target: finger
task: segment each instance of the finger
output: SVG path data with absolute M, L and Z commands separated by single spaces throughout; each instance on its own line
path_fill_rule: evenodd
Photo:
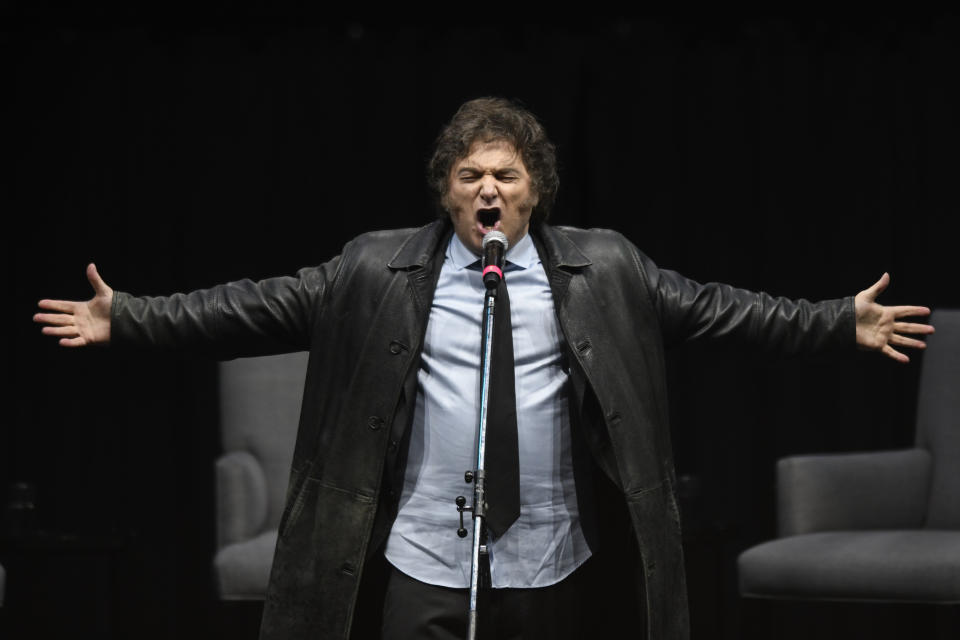
M 923 341 L 894 334 L 890 338 L 888 342 L 895 345 L 920 349 L 925 349 L 927 345 Z
M 58 326 L 73 324 L 75 316 L 71 314 L 56 314 L 36 313 L 33 318 L 34 322 Z
M 865 291 L 867 296 L 867 300 L 871 302 L 875 300 L 877 296 L 887 288 L 890 278 L 888 273 L 884 272 L 880 279 Z
M 79 332 L 75 326 L 48 326 L 42 328 L 42 333 L 46 335 L 66 337 L 75 337 L 79 335 Z
M 894 349 L 888 344 L 883 347 L 881 351 L 886 355 L 891 358 L 899 362 L 904 363 L 908 363 L 909 359 L 906 355 Z
M 898 333 L 927 334 L 931 334 L 935 332 L 933 325 L 918 323 L 894 322 L 894 331 Z
M 895 306 L 890 308 L 894 313 L 895 317 L 899 318 L 902 317 L 925 316 L 929 316 L 931 312 L 930 308 L 919 306 Z
M 86 273 L 88 280 L 95 291 L 96 295 L 106 295 L 110 292 L 110 288 L 108 286 L 99 275 L 94 263 L 90 263 L 87 268 Z
M 57 311 L 73 314 L 78 304 L 83 304 L 73 301 L 44 299 L 38 302 L 38 307 L 42 309 Z
M 87 343 L 86 339 L 82 337 L 77 337 L 73 338 L 61 338 L 59 342 L 60 346 L 69 347 L 81 347 L 86 345 Z

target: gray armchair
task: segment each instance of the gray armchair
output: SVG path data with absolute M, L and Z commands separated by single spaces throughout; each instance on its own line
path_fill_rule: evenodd
M 738 559 L 740 594 L 747 597 L 877 602 L 960 603 L 960 311 L 936 311 L 931 321 L 936 327 L 923 357 L 918 403 L 916 445 L 912 449 L 884 452 L 790 457 L 782 460 L 777 465 L 779 538 L 744 551 Z
M 220 398 L 221 436 L 224 452 L 216 463 L 217 548 L 214 560 L 215 575 L 220 597 L 226 600 L 264 599 L 277 538 L 277 531 L 283 507 L 296 435 L 308 355 L 304 353 L 240 359 L 220 363 Z

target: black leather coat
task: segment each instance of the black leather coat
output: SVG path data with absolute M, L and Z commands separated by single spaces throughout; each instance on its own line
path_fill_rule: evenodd
M 418 359 L 450 223 L 438 220 L 422 228 L 368 233 L 347 244 L 340 256 L 321 266 L 301 270 L 296 277 L 236 282 L 206 290 L 160 298 L 135 298 L 117 291 L 113 306 L 112 343 L 196 349 L 221 357 L 236 357 L 297 350 L 310 350 L 304 398 L 285 511 L 282 518 L 261 631 L 264 639 L 348 638 L 364 565 L 386 536 L 395 499 L 392 483 L 415 390 Z M 673 272 L 661 270 L 618 233 L 541 225 L 533 231 L 548 272 L 559 322 L 566 343 L 577 408 L 592 394 L 583 434 L 595 462 L 618 488 L 630 517 L 642 564 L 640 592 L 645 594 L 649 639 L 685 639 L 689 634 L 681 542 L 668 423 L 664 367 L 664 344 L 700 336 L 729 336 L 782 354 L 855 344 L 853 298 L 817 303 L 780 299 L 719 284 L 700 285 Z

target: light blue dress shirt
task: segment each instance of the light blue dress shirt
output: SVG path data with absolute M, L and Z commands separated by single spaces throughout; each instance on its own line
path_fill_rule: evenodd
M 473 489 L 464 480 L 464 471 L 475 468 L 476 434 L 479 401 L 481 325 L 484 291 L 478 259 L 454 234 L 448 247 L 435 292 L 424 343 L 404 483 L 397 516 L 388 539 L 385 554 L 390 563 L 404 573 L 425 583 L 458 588 L 469 586 L 473 519 L 464 514 L 469 536 L 458 538 L 459 516 L 453 499 L 462 494 L 472 503 Z M 501 537 L 489 544 L 492 586 L 518 588 L 545 587 L 561 581 L 592 555 L 581 530 L 574 478 L 567 388 L 569 375 L 562 368 L 561 337 L 547 276 L 529 234 L 507 251 L 505 277 L 510 294 L 514 349 L 520 477 L 520 517 Z

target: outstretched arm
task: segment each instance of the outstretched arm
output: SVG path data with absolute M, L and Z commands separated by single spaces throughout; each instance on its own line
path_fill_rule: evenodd
M 38 308 L 58 313 L 38 313 L 34 315 L 34 321 L 45 325 L 42 329 L 42 334 L 60 337 L 59 345 L 69 347 L 78 347 L 98 344 L 105 345 L 110 343 L 111 322 L 110 315 L 113 298 L 113 291 L 100 277 L 94 264 L 90 263 L 85 273 L 94 291 L 94 297 L 87 301 L 39 300 Z
M 905 322 L 901 321 L 902 318 L 930 315 L 930 308 L 915 306 L 885 306 L 874 302 L 879 294 L 886 289 L 890 280 L 889 274 L 885 272 L 877 283 L 855 295 L 856 325 L 856 340 L 859 347 L 866 350 L 876 350 L 897 361 L 905 363 L 909 361 L 909 357 L 894 347 L 905 347 L 922 349 L 927 346 L 923 341 L 907 336 L 912 335 L 927 335 L 934 332 L 934 328 L 929 324 Z

